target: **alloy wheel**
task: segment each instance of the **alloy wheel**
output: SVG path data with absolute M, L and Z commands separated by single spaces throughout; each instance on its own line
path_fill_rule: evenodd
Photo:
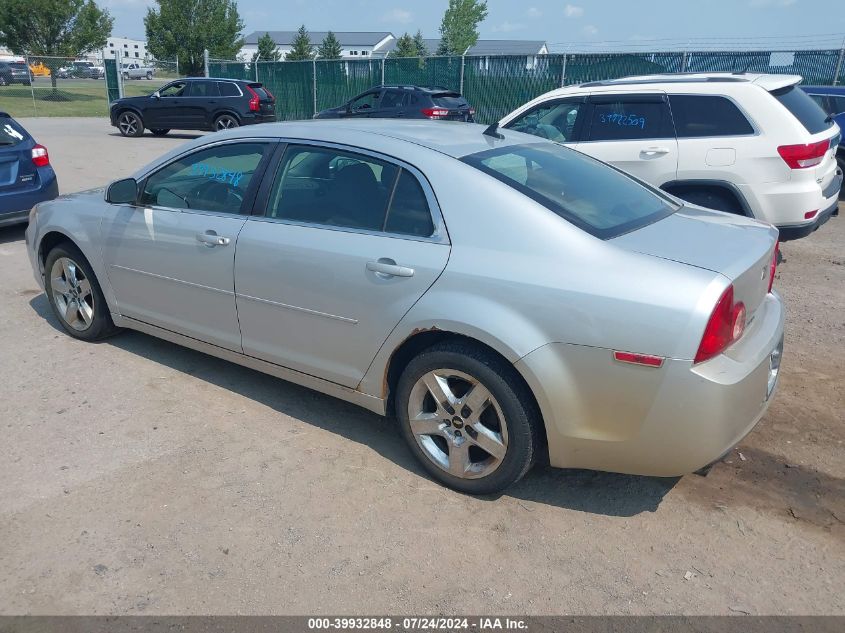
M 229 115 L 223 115 L 216 120 L 215 127 L 217 131 L 220 131 L 239 127 L 237 120 L 233 117 Z
M 120 116 L 118 123 L 120 129 L 123 134 L 127 136 L 133 136 L 137 135 L 140 122 L 137 116 L 131 113 L 125 113 Z
M 95 306 L 93 289 L 80 266 L 70 258 L 61 257 L 54 262 L 50 272 L 50 289 L 54 303 L 61 318 L 74 330 L 83 331 L 89 328 L 93 322 Z
M 501 407 L 490 391 L 477 379 L 463 372 L 449 369 L 438 369 L 424 374 L 415 384 L 411 391 L 408 403 L 408 417 L 412 434 L 424 455 L 441 469 L 454 476 L 465 479 L 476 479 L 490 475 L 500 466 L 506 455 L 508 447 L 508 429 Z

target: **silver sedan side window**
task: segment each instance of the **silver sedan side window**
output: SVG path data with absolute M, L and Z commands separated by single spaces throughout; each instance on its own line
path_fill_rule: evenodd
M 163 167 L 149 176 L 144 183 L 140 201 L 142 205 L 237 214 L 242 212 L 245 195 L 255 172 L 262 160 L 267 143 L 233 143 L 215 146 L 189 154 Z
M 332 148 L 305 146 L 289 146 L 280 164 L 270 196 L 266 216 L 272 218 L 314 224 L 429 238 L 435 231 L 427 198 L 416 176 L 395 164 L 369 156 Z

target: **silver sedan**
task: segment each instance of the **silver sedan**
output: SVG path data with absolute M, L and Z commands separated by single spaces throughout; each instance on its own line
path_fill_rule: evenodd
M 466 124 L 369 120 L 270 124 L 204 136 L 177 149 L 109 188 L 68 195 L 34 208 L 26 235 L 32 266 L 62 327 L 73 337 L 95 341 L 127 327 L 292 381 L 395 418 L 411 451 L 435 479 L 457 490 L 489 494 L 515 482 L 539 459 L 558 466 L 663 476 L 689 473 L 714 462 L 750 432 L 765 411 L 777 383 L 785 312 L 771 286 L 777 253 L 777 230 L 753 220 L 691 207 L 589 157 L 536 137 Z

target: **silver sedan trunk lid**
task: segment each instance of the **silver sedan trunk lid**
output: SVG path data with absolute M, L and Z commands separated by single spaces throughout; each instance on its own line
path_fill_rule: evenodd
M 735 300 L 744 302 L 750 320 L 768 292 L 770 268 L 778 235 L 777 228 L 746 218 L 692 206 L 685 206 L 674 214 L 640 229 L 613 239 L 612 243 L 632 251 L 682 263 L 722 274 L 733 283 Z

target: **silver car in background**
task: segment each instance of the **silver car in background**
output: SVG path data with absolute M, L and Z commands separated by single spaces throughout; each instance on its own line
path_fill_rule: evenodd
M 390 120 L 359 120 L 269 124 L 205 136 L 176 149 L 124 181 L 38 205 L 31 215 L 26 241 L 34 272 L 63 328 L 75 338 L 96 340 L 128 327 L 313 388 L 384 415 L 394 414 L 411 451 L 433 477 L 452 488 L 475 494 L 496 492 L 517 481 L 540 458 L 554 465 L 670 477 L 692 472 L 720 458 L 749 432 L 764 413 L 777 383 L 784 328 L 782 300 L 772 290 L 778 231 L 753 220 L 689 206 L 589 157 L 536 137 L 474 125 Z

